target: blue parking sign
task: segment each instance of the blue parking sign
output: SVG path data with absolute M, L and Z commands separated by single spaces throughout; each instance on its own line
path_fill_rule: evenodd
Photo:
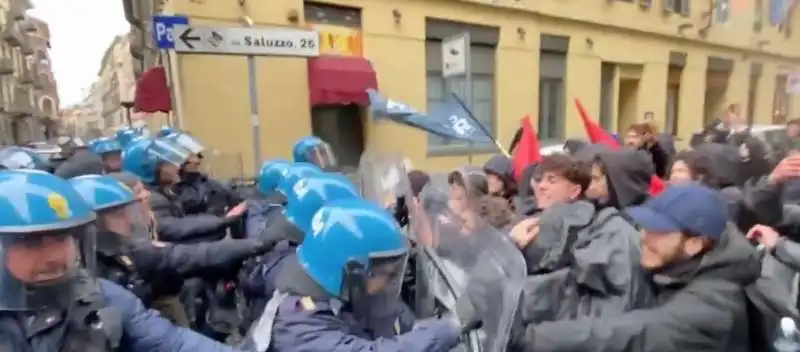
M 188 25 L 189 21 L 188 17 L 182 16 L 173 16 L 159 15 L 152 18 L 154 38 L 158 48 L 167 50 L 174 49 L 174 37 L 172 32 L 175 25 Z

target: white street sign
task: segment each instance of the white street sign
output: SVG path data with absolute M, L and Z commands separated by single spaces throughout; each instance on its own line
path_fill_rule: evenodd
M 193 53 L 226 54 L 245 55 L 282 56 L 312 57 L 319 56 L 319 35 L 317 31 L 274 27 L 236 28 L 206 27 L 196 27 L 181 25 L 175 25 L 173 31 L 175 36 L 174 43 L 176 52 Z
M 444 78 L 455 76 L 466 75 L 469 69 L 469 58 L 470 40 L 468 34 L 464 33 L 456 36 L 445 39 L 442 43 L 442 70 Z

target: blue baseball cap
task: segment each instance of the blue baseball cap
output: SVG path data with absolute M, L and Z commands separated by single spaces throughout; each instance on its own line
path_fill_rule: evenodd
M 729 217 L 726 202 L 718 191 L 696 183 L 691 183 L 683 185 L 671 186 L 659 195 L 651 199 L 642 205 L 625 209 L 628 216 L 639 226 L 644 230 L 659 233 L 681 232 L 685 234 L 704 237 L 714 240 L 719 240 L 724 235 Z

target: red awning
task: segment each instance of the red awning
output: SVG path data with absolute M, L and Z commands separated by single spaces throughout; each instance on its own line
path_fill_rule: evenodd
M 134 102 L 134 111 L 139 112 L 151 113 L 158 112 L 169 112 L 171 109 L 171 102 L 170 91 L 167 82 L 165 69 L 161 66 L 157 66 L 149 69 L 143 73 L 137 83 Z
M 377 80 L 376 73 L 370 62 L 364 58 L 356 57 L 332 56 L 320 56 L 320 57 L 308 59 L 308 79 L 310 94 L 310 101 L 312 106 L 327 105 L 340 105 L 355 104 L 363 106 L 369 105 L 369 100 L 366 89 L 377 89 Z

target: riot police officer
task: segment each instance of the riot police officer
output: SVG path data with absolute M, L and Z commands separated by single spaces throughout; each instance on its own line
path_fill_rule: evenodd
M 295 162 L 309 163 L 327 171 L 338 171 L 339 164 L 329 144 L 326 142 L 314 136 L 311 136 L 302 138 L 295 143 L 293 147 L 293 158 Z
M 120 129 L 115 134 L 115 140 L 120 144 L 122 148 L 126 147 L 134 140 L 141 137 L 137 132 L 132 129 Z
M 60 351 L 64 352 L 103 351 L 163 352 L 174 351 L 233 351 L 233 349 L 205 338 L 189 330 L 176 327 L 153 311 L 147 310 L 134 294 L 111 282 L 92 277 L 85 268 L 94 265 L 93 245 L 95 237 L 91 225 L 95 219 L 95 214 L 69 182 L 53 175 L 35 170 L 0 170 L 0 241 L 2 261 L 0 281 L 0 351 Z
M 44 171 L 49 173 L 53 172 L 52 164 L 46 159 L 31 149 L 17 146 L 7 146 L 0 148 L 0 168 L 5 169 L 32 169 Z
M 205 271 L 225 269 L 247 258 L 265 253 L 273 246 L 257 240 L 226 240 L 210 243 L 203 243 L 188 245 L 174 244 L 136 239 L 147 238 L 135 233 L 147 231 L 147 225 L 144 212 L 131 189 L 111 176 L 88 175 L 70 179 L 73 186 L 98 215 L 97 259 L 97 275 L 126 287 L 135 293 L 148 307 L 154 297 L 159 296 L 159 292 L 153 292 L 154 287 L 165 288 L 170 282 L 179 284 L 185 277 L 198 276 Z
M 150 205 L 157 219 L 157 232 L 160 240 L 181 243 L 189 243 L 212 239 L 220 239 L 219 234 L 224 233 L 223 229 L 239 220 L 246 210 L 246 204 L 241 204 L 235 207 L 223 216 L 204 214 L 187 214 L 183 207 L 174 187 L 180 180 L 179 168 L 186 160 L 191 153 L 173 142 L 162 138 L 140 138 L 131 142 L 123 153 L 123 169 L 139 177 L 141 181 L 147 185 L 151 192 Z
M 105 137 L 92 140 L 89 145 L 89 150 L 101 158 L 105 173 L 116 172 L 120 171 L 122 166 L 122 145 L 117 140 Z
M 324 206 L 314 215 L 304 241 L 298 248 L 295 260 L 285 263 L 276 281 L 277 289 L 258 322 L 253 327 L 243 347 L 260 351 L 272 350 L 281 352 L 304 351 L 449 351 L 458 344 L 463 325 L 458 320 L 434 318 L 418 322 L 413 331 L 411 319 L 398 319 L 400 286 L 408 254 L 408 244 L 392 215 L 375 204 L 359 199 L 343 199 Z M 464 331 L 471 329 L 470 319 L 465 319 Z

